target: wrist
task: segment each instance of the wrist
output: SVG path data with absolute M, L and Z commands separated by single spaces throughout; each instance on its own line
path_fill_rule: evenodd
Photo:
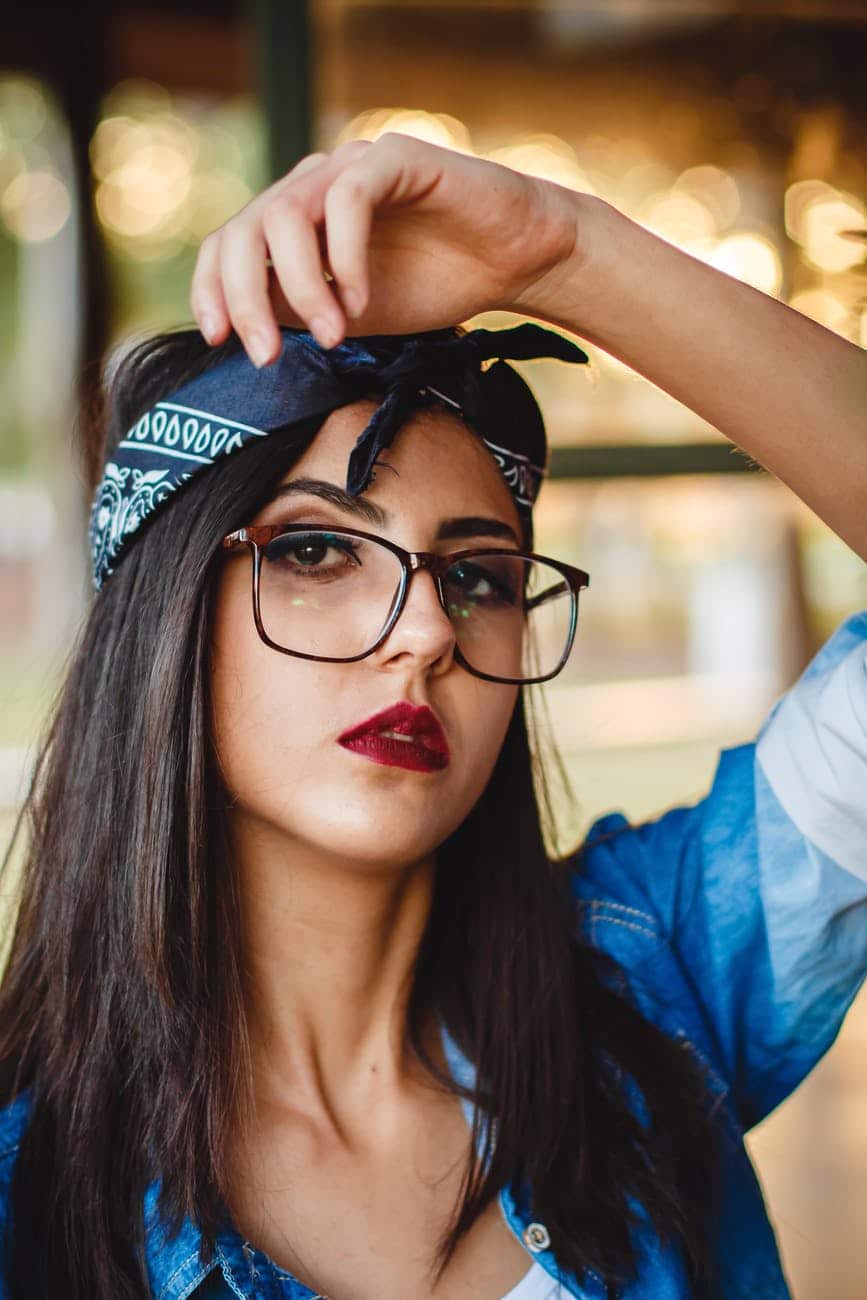
M 682 255 L 604 199 L 549 183 L 570 226 L 570 243 L 562 258 L 522 294 L 513 309 L 531 315 L 576 334 L 607 351 L 617 352 L 621 332 L 631 313 L 653 311 L 653 301 L 646 300 L 647 279 L 662 250 L 677 257 Z M 659 269 L 669 274 L 673 268 L 667 266 Z
M 609 273 L 603 269 L 603 253 L 612 236 L 611 223 L 624 217 L 609 204 L 596 196 L 570 190 L 553 182 L 542 182 L 547 210 L 542 219 L 555 229 L 556 234 L 552 241 L 558 252 L 552 266 L 522 290 L 509 305 L 509 309 L 560 326 L 594 341 L 595 329 L 594 299 L 601 297 L 599 290 L 608 280 Z

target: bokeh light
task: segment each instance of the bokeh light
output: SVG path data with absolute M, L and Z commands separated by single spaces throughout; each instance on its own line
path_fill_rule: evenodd
M 106 112 L 93 135 L 90 148 L 91 165 L 96 184 L 94 199 L 98 219 L 116 252 L 142 262 L 165 261 L 198 244 L 210 232 L 219 227 L 250 200 L 259 181 L 257 160 L 262 153 L 261 140 L 256 140 L 251 166 L 247 124 L 237 105 L 199 106 L 190 101 L 179 105 L 164 88 L 146 80 L 138 79 L 116 85 L 105 101 Z
M 720 241 L 709 258 L 710 264 L 768 294 L 778 295 L 782 285 L 782 266 L 779 252 L 770 238 L 755 232 L 744 231 L 733 233 Z
M 11 141 L 0 136 L 0 194 L 4 191 L 11 181 L 25 169 L 26 163 L 23 151 L 14 145 Z
M 723 233 L 736 221 L 741 209 L 741 196 L 735 178 L 722 168 L 712 165 L 697 165 L 686 170 L 677 178 L 674 189 L 694 196 L 713 217 L 716 230 Z
M 61 179 L 47 171 L 21 171 L 8 185 L 0 198 L 0 213 L 6 226 L 12 234 L 25 243 L 38 243 L 52 238 L 63 228 L 70 214 L 71 202 L 68 189 Z
M 855 266 L 862 260 L 863 251 L 858 242 L 845 233 L 853 228 L 863 227 L 867 219 L 867 210 L 857 199 L 842 196 L 819 200 L 809 206 L 804 215 L 804 250 L 807 260 L 820 270 L 833 272 L 847 270 Z
M 196 154 L 196 136 L 181 120 L 170 115 L 158 115 L 138 123 L 111 118 L 107 124 L 111 129 L 109 144 L 97 134 L 95 152 L 97 173 L 104 176 L 96 191 L 95 200 L 100 218 L 109 230 L 131 237 L 152 235 L 160 230 L 165 234 L 177 233 L 183 226 L 181 208 L 190 191 Z
M 0 78 L 0 120 L 3 124 L 3 136 L 14 140 L 20 145 L 36 139 L 48 121 L 50 109 L 45 90 L 37 80 L 23 75 L 7 73 Z
M 716 222 L 713 214 L 706 204 L 695 195 L 673 188 L 652 196 L 639 210 L 639 219 L 652 231 L 672 243 L 689 251 L 707 250 L 716 233 Z
M 558 137 L 548 133 L 527 133 L 520 136 L 512 143 L 487 151 L 486 158 L 526 174 L 550 181 L 561 186 L 585 193 L 595 193 L 596 189 L 587 172 L 580 166 L 574 150 L 570 145 Z
M 0 229 L 22 244 L 39 244 L 50 240 L 62 230 L 70 215 L 72 202 L 61 159 L 63 128 L 53 101 L 40 83 L 31 78 L 15 74 L 0 75 Z
M 673 169 L 658 161 L 649 160 L 629 166 L 611 185 L 605 187 L 605 197 L 629 215 L 636 216 L 642 205 L 650 195 L 663 193 L 671 187 L 675 180 L 675 173 Z
M 833 187 L 823 180 L 817 179 L 804 179 L 793 183 L 785 191 L 783 202 L 784 219 L 787 234 L 797 244 L 803 243 L 805 232 L 805 215 L 811 204 L 836 197 L 836 192 Z
M 387 132 L 399 132 L 430 143 L 468 153 L 473 152 L 468 128 L 458 119 L 448 114 L 405 108 L 378 108 L 359 114 L 343 127 L 336 137 L 335 146 L 348 140 L 363 139 L 374 141 Z
M 863 246 L 847 232 L 864 229 L 867 224 L 867 207 L 858 197 L 838 190 L 823 181 L 814 179 L 794 183 L 787 191 L 783 202 L 787 233 L 802 248 L 805 261 L 816 269 L 827 272 L 849 271 L 863 260 Z
M 797 292 L 789 301 L 789 305 L 798 311 L 830 329 L 843 335 L 848 335 L 851 313 L 846 303 L 829 289 L 817 287 Z

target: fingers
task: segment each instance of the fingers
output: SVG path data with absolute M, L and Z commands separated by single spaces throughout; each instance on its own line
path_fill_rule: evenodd
M 358 155 L 340 172 L 325 194 L 324 211 L 327 233 L 329 261 L 349 316 L 356 317 L 362 314 L 369 300 L 367 255 L 374 212 L 377 206 L 407 190 L 404 147 L 407 138 L 395 133 L 385 133 L 378 141 L 376 151 L 366 156 Z
M 327 231 L 329 260 L 348 315 L 356 318 L 361 315 L 369 299 L 367 280 L 367 253 L 373 212 L 372 205 L 366 192 L 365 178 L 356 168 L 349 168 L 334 181 L 325 196 L 324 213 Z
M 371 147 L 371 141 L 353 140 L 340 145 L 318 169 L 298 178 L 296 170 L 287 186 L 275 193 L 265 212 L 263 221 L 274 270 L 283 294 L 292 311 L 299 316 L 324 347 L 333 347 L 345 334 L 345 318 L 334 288 L 344 289 L 337 274 L 333 285 L 324 280 L 323 251 L 333 274 L 335 270 L 325 206 L 326 199 L 336 177 Z
M 261 222 L 239 224 L 229 223 L 222 234 L 220 253 L 220 280 L 228 312 L 233 326 L 254 364 L 258 367 L 268 364 L 278 356 L 281 340 L 268 293 L 267 247 Z
M 263 214 L 263 226 L 275 276 L 289 308 L 306 323 L 323 347 L 335 346 L 343 332 L 344 320 L 332 290 L 325 281 L 321 249 L 313 214 L 308 211 L 308 201 L 304 195 L 290 190 L 285 195 L 276 197 Z
M 230 327 L 230 320 L 226 303 L 220 284 L 220 230 L 209 233 L 200 246 L 191 284 L 190 301 L 193 314 L 206 341 L 214 346 L 226 340 Z
M 276 358 L 281 342 L 272 302 L 275 287 L 269 284 L 268 261 L 291 314 L 300 319 L 324 347 L 333 347 L 344 334 L 345 322 L 341 300 L 349 315 L 360 316 L 369 295 L 366 280 L 367 249 L 375 201 L 389 189 L 387 160 L 381 160 L 373 182 L 358 168 L 373 142 L 357 139 L 340 145 L 332 154 L 309 154 L 285 177 L 266 190 L 202 243 L 191 286 L 191 304 L 194 315 L 208 343 L 222 343 L 234 327 L 255 365 L 260 366 Z M 335 277 L 332 286 L 324 278 L 323 253 Z
M 254 364 L 261 365 L 273 360 L 279 350 L 279 331 L 270 300 L 267 263 L 268 249 L 261 216 L 278 191 L 321 165 L 329 155 L 317 153 L 303 158 L 289 174 L 249 203 L 223 226 L 206 237 L 200 248 L 191 284 L 190 301 L 193 314 L 206 340 L 213 345 L 224 342 L 232 328 L 236 330 Z

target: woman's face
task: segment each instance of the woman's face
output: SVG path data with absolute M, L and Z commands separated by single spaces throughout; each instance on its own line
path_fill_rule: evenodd
M 383 644 L 368 657 L 349 663 L 320 663 L 283 654 L 263 644 L 253 623 L 251 589 L 252 556 L 246 547 L 226 555 L 216 599 L 212 668 L 213 727 L 223 775 L 232 798 L 234 826 L 311 860 L 374 869 L 405 865 L 423 859 L 459 826 L 484 790 L 498 756 L 520 688 L 477 678 L 454 660 L 455 637 L 452 623 L 440 604 L 431 574 L 419 570 L 412 576 L 402 614 Z M 435 541 L 440 522 L 458 516 L 485 516 L 513 528 L 517 547 L 522 545 L 518 512 L 499 470 L 479 439 L 448 413 L 433 408 L 416 412 L 377 461 L 375 480 L 361 496 L 385 512 L 386 523 L 375 525 L 307 492 L 267 503 L 248 524 L 314 523 L 355 528 L 380 535 L 410 550 L 444 552 L 479 545 L 512 545 L 502 537 L 473 530 L 449 541 Z M 451 760 L 442 770 L 420 771 L 382 764 L 338 744 L 340 734 L 400 700 L 433 709 L 445 733 Z M 376 405 L 367 399 L 334 411 L 282 482 L 310 477 L 344 488 L 349 454 Z

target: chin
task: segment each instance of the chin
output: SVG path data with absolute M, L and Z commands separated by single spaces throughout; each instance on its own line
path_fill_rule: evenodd
M 327 783 L 312 780 L 291 784 L 280 792 L 280 801 L 239 801 L 240 807 L 268 839 L 281 841 L 276 851 L 290 859 L 296 845 L 303 855 L 321 859 L 324 867 L 331 858 L 335 867 L 379 872 L 401 868 L 425 859 L 443 843 L 467 815 L 466 793 L 447 795 L 440 784 L 435 794 L 431 782 L 423 789 L 416 774 L 396 768 L 377 767 L 373 770 L 386 776 L 385 782 L 360 783 L 343 780 Z
M 417 828 L 416 833 L 410 833 L 408 828 L 379 821 L 374 825 L 368 824 L 340 828 L 340 833 L 332 838 L 322 834 L 315 842 L 325 856 L 331 856 L 340 866 L 380 872 L 402 868 L 427 858 L 446 837 L 447 833 L 440 834 L 432 828 Z

